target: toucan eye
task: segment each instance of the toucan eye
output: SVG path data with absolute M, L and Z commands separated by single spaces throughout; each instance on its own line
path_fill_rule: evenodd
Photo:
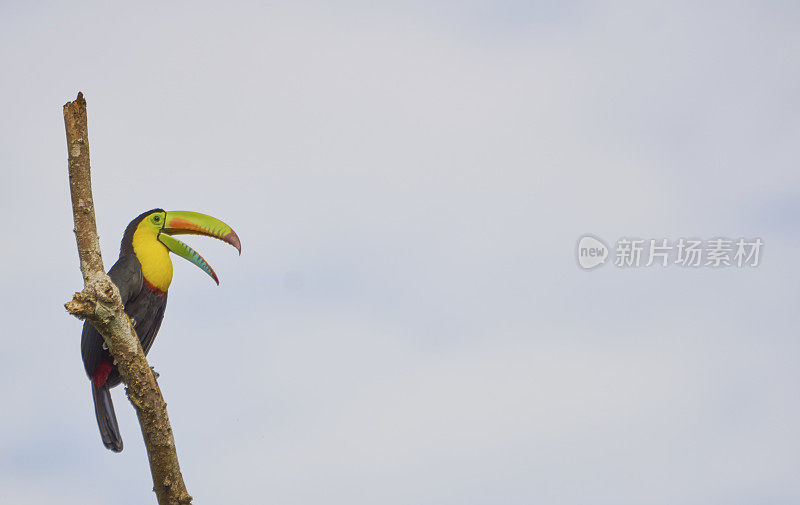
M 153 218 L 153 222 L 157 224 L 160 223 L 161 219 L 162 218 L 158 215 L 155 215 Z

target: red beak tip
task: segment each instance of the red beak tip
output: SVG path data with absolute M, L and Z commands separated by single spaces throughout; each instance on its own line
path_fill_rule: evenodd
M 241 254 L 241 245 L 240 240 L 237 234 L 233 230 L 222 239 L 237 249 L 240 256 Z

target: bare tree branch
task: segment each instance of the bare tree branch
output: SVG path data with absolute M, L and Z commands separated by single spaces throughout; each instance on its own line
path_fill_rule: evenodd
M 155 492 L 160 505 L 179 505 L 190 504 L 192 499 L 187 492 L 180 470 L 173 435 L 164 401 L 154 375 L 147 362 L 139 340 L 130 321 L 125 313 L 118 289 L 104 271 L 96 226 L 91 185 L 86 103 L 80 92 L 76 100 L 65 104 L 63 110 L 67 137 L 70 185 L 75 231 L 84 285 L 83 291 L 75 294 L 73 300 L 65 304 L 67 311 L 78 318 L 88 320 L 103 337 L 127 386 L 127 394 L 137 413 L 148 454 Z

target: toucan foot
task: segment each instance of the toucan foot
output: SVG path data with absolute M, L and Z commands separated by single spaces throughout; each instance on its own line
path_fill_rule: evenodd
M 156 372 L 153 366 L 150 366 L 151 370 L 155 378 L 157 379 L 161 376 L 160 375 L 157 371 Z

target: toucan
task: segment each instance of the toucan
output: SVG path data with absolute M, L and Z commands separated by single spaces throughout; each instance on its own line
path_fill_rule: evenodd
M 145 353 L 149 351 L 160 328 L 167 302 L 167 292 L 173 276 L 173 267 L 169 252 L 175 253 L 193 263 L 209 275 L 218 285 L 219 281 L 214 271 L 200 255 L 173 235 L 194 234 L 217 238 L 233 246 L 241 253 L 240 239 L 230 226 L 213 217 L 196 212 L 153 209 L 138 216 L 127 226 L 122 239 L 119 258 L 107 273 L 118 288 L 127 314 L 131 321 Z M 103 338 L 88 321 L 83 324 L 81 347 L 84 366 L 91 383 L 96 417 L 103 444 L 115 453 L 123 450 L 123 444 L 109 390 L 121 382 L 121 378 Z

